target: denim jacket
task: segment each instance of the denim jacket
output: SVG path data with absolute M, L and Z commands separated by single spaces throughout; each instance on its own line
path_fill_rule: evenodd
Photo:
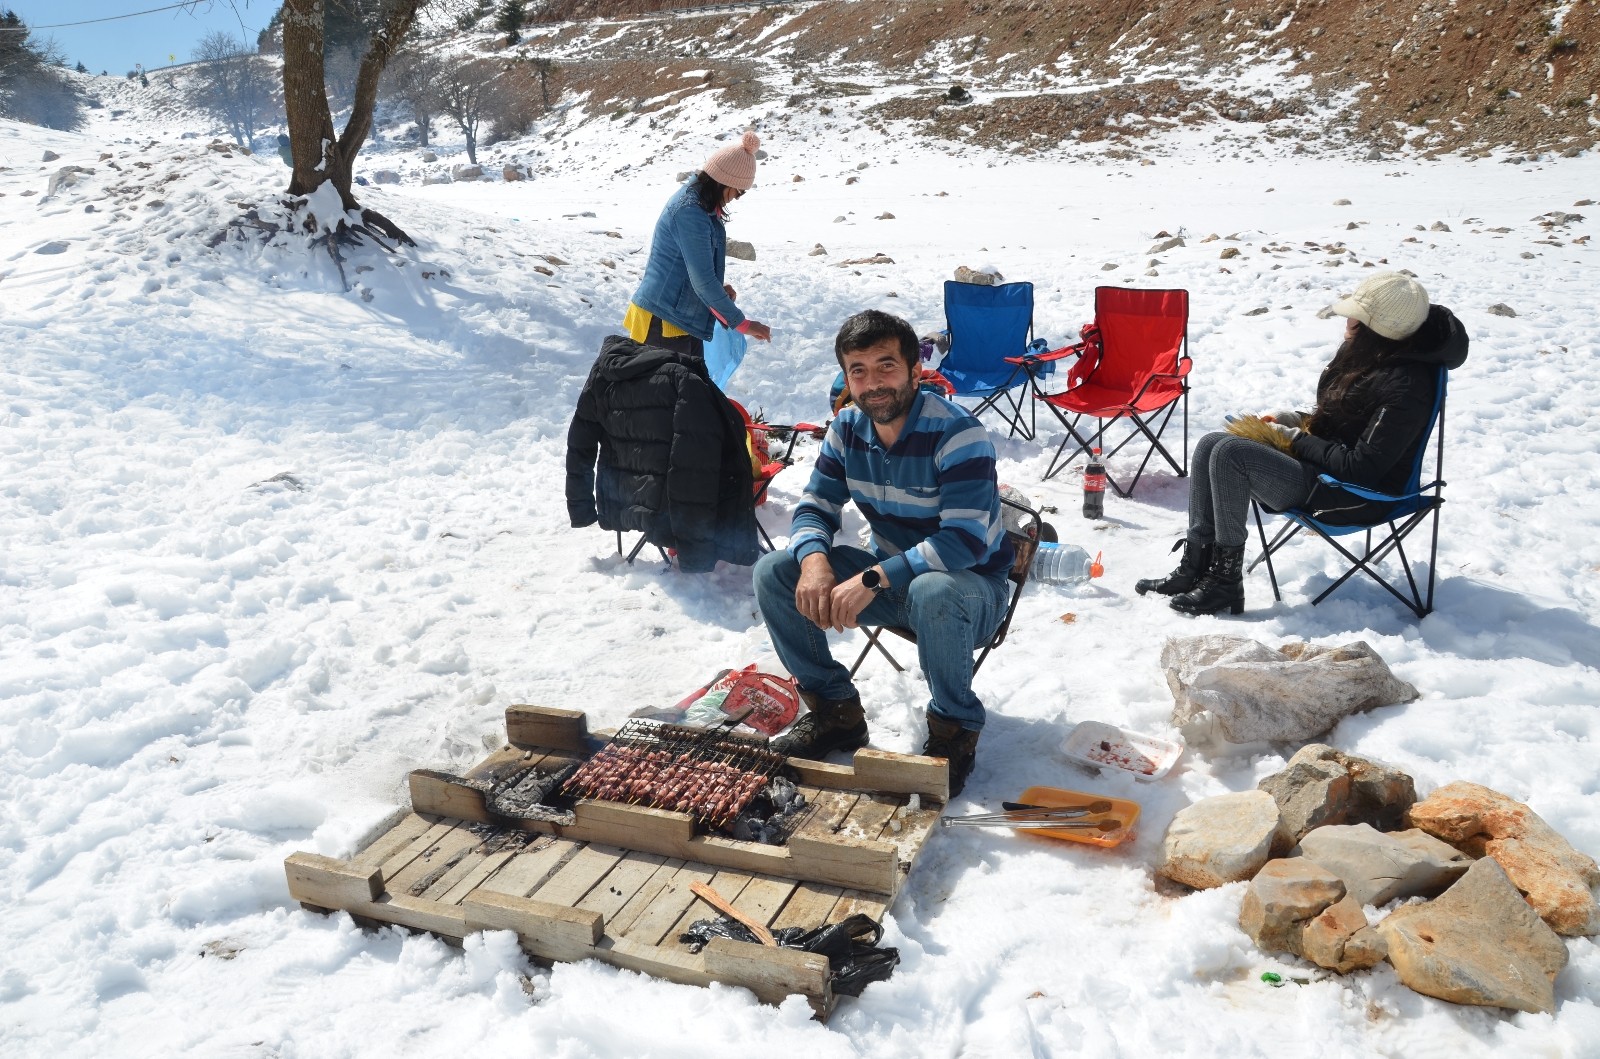
M 747 319 L 723 290 L 726 261 L 726 236 L 723 218 L 705 213 L 694 193 L 694 184 L 691 180 L 672 195 L 657 222 L 644 275 L 632 301 L 635 305 L 707 342 L 713 337 L 714 312 L 731 330 Z

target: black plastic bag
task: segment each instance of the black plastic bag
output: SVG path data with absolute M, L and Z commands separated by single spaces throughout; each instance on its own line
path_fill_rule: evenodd
M 858 913 L 839 923 L 825 926 L 806 933 L 796 940 L 794 947 L 826 956 L 830 964 L 832 989 L 835 994 L 858 996 L 867 984 L 889 979 L 900 958 L 897 948 L 877 946 L 883 934 L 881 925 L 864 914 Z
M 809 931 L 794 926 L 771 932 L 779 945 L 820 954 L 828 959 L 833 993 L 858 997 L 867 984 L 889 979 L 900 958 L 897 948 L 877 946 L 882 936 L 882 926 L 866 915 L 858 913 L 837 924 L 826 925 Z M 713 938 L 719 936 L 756 944 L 759 939 L 743 924 L 726 916 L 695 921 L 680 937 L 696 953 Z

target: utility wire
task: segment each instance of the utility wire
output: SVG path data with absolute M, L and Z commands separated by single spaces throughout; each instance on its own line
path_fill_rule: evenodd
M 102 18 L 68 23 L 19 27 L 0 27 L 0 32 L 30 32 L 37 30 L 74 27 L 119 20 L 186 7 L 194 6 L 195 0 L 183 0 L 185 1 L 149 10 Z

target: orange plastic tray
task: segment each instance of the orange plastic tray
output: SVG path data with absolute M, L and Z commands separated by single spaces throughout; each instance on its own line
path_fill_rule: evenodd
M 1102 800 L 1111 802 L 1112 809 L 1102 817 L 1115 820 L 1121 825 L 1117 830 L 1104 832 L 1090 829 L 1044 828 L 1020 830 L 1019 834 L 1053 838 L 1105 847 L 1114 847 L 1128 840 L 1135 832 L 1141 809 L 1138 803 L 1126 799 L 1108 798 L 1103 795 L 1046 786 L 1034 786 L 1024 790 L 1017 800 L 1023 803 L 1055 807 L 1074 807 Z

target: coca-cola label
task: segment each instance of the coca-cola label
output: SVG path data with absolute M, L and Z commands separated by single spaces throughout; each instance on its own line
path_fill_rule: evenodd
M 1097 472 L 1086 472 L 1083 479 L 1083 485 L 1085 492 L 1104 492 L 1106 485 L 1106 478 L 1103 471 Z

